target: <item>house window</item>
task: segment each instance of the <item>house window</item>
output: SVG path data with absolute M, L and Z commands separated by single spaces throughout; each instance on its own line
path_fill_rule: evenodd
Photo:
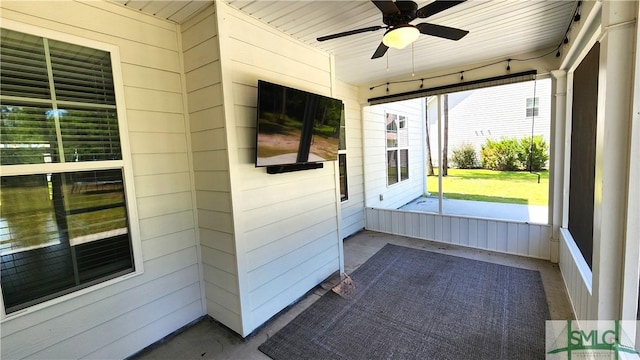
M 526 101 L 526 117 L 540 116 L 539 115 L 539 97 L 534 97 L 536 98 L 527 98 Z
M 347 165 L 346 154 L 338 154 L 339 166 L 339 173 L 340 187 L 340 191 L 341 201 L 345 201 L 348 200 L 347 174 Z
M 406 149 L 401 149 L 403 150 L 399 150 L 400 156 L 399 161 L 400 159 L 400 181 L 408 180 L 409 176 L 409 172 L 408 155 L 408 150 Z
M 338 159 L 339 171 L 339 175 L 340 191 L 341 201 L 345 201 L 348 200 L 348 192 L 347 169 L 347 162 L 346 139 L 345 109 L 343 105 L 341 117 L 340 128 L 339 150 Z
M 0 245 L 2 298 L 7 314 L 134 271 L 134 263 L 125 182 L 125 169 L 121 147 L 110 52 L 104 51 L 22 33 L 2 28 L 1 36 L 2 65 L 0 69 L 0 166 L 2 190 L 0 194 Z
M 386 124 L 386 140 L 387 162 L 387 184 L 392 185 L 409 178 L 408 145 L 408 135 L 407 118 L 401 115 L 390 113 L 385 114 Z

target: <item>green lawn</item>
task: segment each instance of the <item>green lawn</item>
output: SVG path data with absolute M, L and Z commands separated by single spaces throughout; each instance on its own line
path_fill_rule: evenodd
M 548 205 L 548 171 L 539 172 L 541 176 L 540 185 L 537 181 L 537 175 L 523 171 L 516 172 L 487 170 L 483 169 L 448 169 L 449 176 L 443 177 L 443 196 L 450 199 L 457 199 L 509 203 L 535 205 Z M 438 194 L 438 184 L 437 169 L 434 169 L 436 176 L 428 176 L 427 183 L 428 190 L 433 196 Z

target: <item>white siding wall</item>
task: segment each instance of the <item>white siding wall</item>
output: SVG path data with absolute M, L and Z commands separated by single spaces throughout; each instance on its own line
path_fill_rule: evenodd
M 338 208 L 335 167 L 333 162 L 329 162 L 321 169 L 271 175 L 263 168 L 254 168 L 257 80 L 261 79 L 325 95 L 332 95 L 331 57 L 327 54 L 313 49 L 259 22 L 221 2 L 216 2 L 220 47 L 225 50 L 221 55 L 221 63 L 230 175 L 232 180 L 231 186 L 238 268 L 240 303 L 243 324 L 241 334 L 246 336 L 271 317 L 339 269 Z
M 358 88 L 342 82 L 338 82 L 336 97 L 344 100 L 345 110 L 346 140 L 347 156 L 347 181 L 348 193 L 349 199 L 341 203 L 341 234 L 342 238 L 349 236 L 363 229 L 364 227 L 364 184 L 362 122 L 362 108 L 358 101 Z
M 379 208 L 394 209 L 401 207 L 424 193 L 425 175 L 425 148 L 424 141 L 425 127 L 424 112 L 425 102 L 423 98 L 372 106 L 363 107 L 363 143 L 365 160 L 365 182 L 366 206 Z M 386 130 L 385 111 L 407 116 L 409 131 L 409 179 L 389 186 L 387 184 L 386 145 Z M 383 200 L 379 200 L 382 194 Z
M 237 332 L 242 332 L 240 304 L 231 199 L 226 127 L 224 119 L 219 49 L 215 8 L 211 6 L 181 25 L 182 45 L 184 56 L 184 63 L 194 165 L 196 198 L 200 240 L 202 251 L 202 262 L 206 301 L 208 314 Z
M 120 51 L 131 153 L 137 194 L 136 202 L 139 214 L 144 273 L 39 310 L 7 318 L 1 324 L 2 358 L 123 358 L 136 352 L 204 314 L 203 309 L 193 207 L 187 124 L 185 124 L 180 50 L 175 25 L 149 17 L 115 4 L 100 2 L 1 2 L 1 18 L 118 46 Z
M 573 311 L 577 320 L 583 320 L 598 319 L 594 314 L 595 304 L 595 299 L 592 295 L 592 273 L 574 241 L 567 229 L 563 229 L 560 234 L 559 259 L 559 264 Z
M 424 213 L 399 210 L 366 208 L 366 219 L 367 229 L 370 230 L 422 239 L 449 243 L 463 246 L 537 258 L 550 259 L 550 244 L 551 230 L 550 226 L 509 221 Z

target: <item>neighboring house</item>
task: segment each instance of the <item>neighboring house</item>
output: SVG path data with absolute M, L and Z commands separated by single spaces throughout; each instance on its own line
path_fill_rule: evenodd
M 463 145 L 470 144 L 475 148 L 479 161 L 481 148 L 487 139 L 498 140 L 505 138 L 517 138 L 530 137 L 533 129 L 533 136 L 541 136 L 548 145 L 550 141 L 551 107 L 551 79 L 547 79 L 503 85 L 448 94 L 449 113 L 448 128 L 449 137 L 448 146 L 448 152 L 449 156 Z M 436 97 L 430 97 L 428 104 L 428 116 L 432 161 L 436 167 L 438 159 L 436 155 L 438 151 L 438 114 Z
M 67 229 L 74 242 L 57 242 L 51 268 L 44 267 L 24 276 L 42 280 L 31 287 L 37 299 L 20 299 L 17 290 L 2 300 L 1 358 L 125 358 L 207 314 L 244 337 L 343 266 L 342 239 L 364 228 L 559 261 L 577 319 L 636 318 L 638 298 L 638 185 L 640 155 L 637 111 L 640 72 L 632 54 L 638 53 L 637 10 L 626 2 L 584 2 L 581 11 L 589 26 L 576 26 L 577 38 L 554 64 L 551 126 L 552 164 L 549 226 L 400 212 L 394 208 L 424 192 L 424 100 L 411 100 L 398 104 L 368 106 L 369 87 L 352 85 L 335 78 L 333 56 L 302 43 L 219 1 L 179 24 L 154 17 L 112 2 L 49 2 L 5 1 L 0 4 L 0 28 L 10 29 L 16 53 L 1 60 L 18 64 L 12 74 L 27 80 L 2 97 L 2 103 L 33 108 L 40 122 L 31 128 L 57 144 L 50 161 L 30 160 L 19 165 L 2 163 L 3 186 L 20 186 L 20 179 L 32 179 L 36 191 L 49 173 L 53 186 L 36 195 L 55 198 L 56 216 L 32 223 L 59 237 L 58 216 L 74 224 Z M 254 166 L 257 80 L 261 79 L 341 99 L 346 105 L 346 146 L 339 162 L 329 162 L 321 169 L 272 175 Z M 593 262 L 587 265 L 569 229 L 567 214 L 576 197 L 568 197 L 570 172 L 581 160 L 570 160 L 568 144 L 574 72 L 596 40 L 601 39 L 601 80 L 597 85 L 598 105 L 593 212 Z M 83 244 L 84 255 L 96 255 L 96 240 L 118 239 L 109 245 L 118 250 L 117 264 L 100 274 L 78 263 L 77 252 Z M 73 208 L 58 191 L 75 187 L 76 195 L 109 193 L 111 202 Z M 79 225 L 82 213 L 116 209 L 111 226 L 101 230 Z M 96 140 L 105 152 L 81 154 L 94 120 L 96 125 L 117 124 Z M 10 261 L 26 251 L 3 250 L 2 275 L 23 270 L 24 261 L 42 261 L 37 256 Z M 407 144 L 389 143 L 388 114 L 406 119 Z M 38 276 L 66 272 L 73 291 L 59 291 Z M 76 110 L 76 121 L 69 125 L 53 106 Z M 79 73 L 84 63 L 100 64 L 88 74 Z M 479 74 L 487 78 L 504 74 L 487 68 Z M 87 61 L 73 64 L 64 54 L 71 54 Z M 535 68 L 541 63 L 526 62 L 520 65 Z M 55 85 L 48 80 L 66 74 Z M 89 83 L 81 81 L 89 76 L 98 81 Z

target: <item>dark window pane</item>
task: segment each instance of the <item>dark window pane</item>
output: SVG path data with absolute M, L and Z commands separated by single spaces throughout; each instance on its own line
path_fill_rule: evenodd
M 527 117 L 538 116 L 539 114 L 539 98 L 537 97 L 535 98 L 527 98 L 526 101 L 526 115 Z
M 341 201 L 344 201 L 348 199 L 347 176 L 347 165 L 346 154 L 339 154 L 339 169 L 340 187 Z
M 49 185 L 48 176 L 44 174 L 9 177 L 2 177 L 0 197 L 0 250 L 2 254 L 60 243 L 58 227 L 56 223 L 55 211 L 52 199 L 52 190 Z
M 527 109 L 526 110 L 526 115 L 527 117 L 538 116 L 539 114 L 539 108 L 529 108 Z
M 58 147 L 56 139 L 55 124 L 50 106 L 23 106 L 5 102 L 0 107 L 0 161 L 2 165 L 27 164 L 32 164 L 52 162 L 57 162 Z
M 339 150 L 346 150 L 346 140 L 345 119 L 345 115 L 344 104 L 342 110 L 341 115 L 340 128 L 340 132 L 339 136 L 340 136 L 339 146 Z
M 397 158 L 398 150 L 387 151 L 387 167 L 388 185 L 394 184 L 398 182 L 398 163 Z
M 400 179 L 401 181 L 406 180 L 409 178 L 409 171 L 408 154 L 408 150 L 404 149 L 406 150 L 400 150 Z
M 386 144 L 387 148 L 393 148 L 398 146 L 398 136 L 397 119 L 397 115 L 393 114 L 386 114 Z
M 134 270 L 128 226 L 121 169 L 2 177 L 2 191 L 0 195 L 0 254 L 2 269 L 1 281 L 4 301 L 8 313 L 30 306 L 93 284 L 97 281 L 103 281 Z
M 91 109 L 67 108 L 58 111 L 66 162 L 78 161 L 117 160 L 122 160 L 120 144 L 118 123 L 116 109 Z
M 64 174 L 65 184 L 64 189 L 69 237 L 72 246 L 98 239 L 127 233 L 126 213 L 124 200 L 124 189 L 120 170 L 102 170 L 104 171 L 84 172 Z

